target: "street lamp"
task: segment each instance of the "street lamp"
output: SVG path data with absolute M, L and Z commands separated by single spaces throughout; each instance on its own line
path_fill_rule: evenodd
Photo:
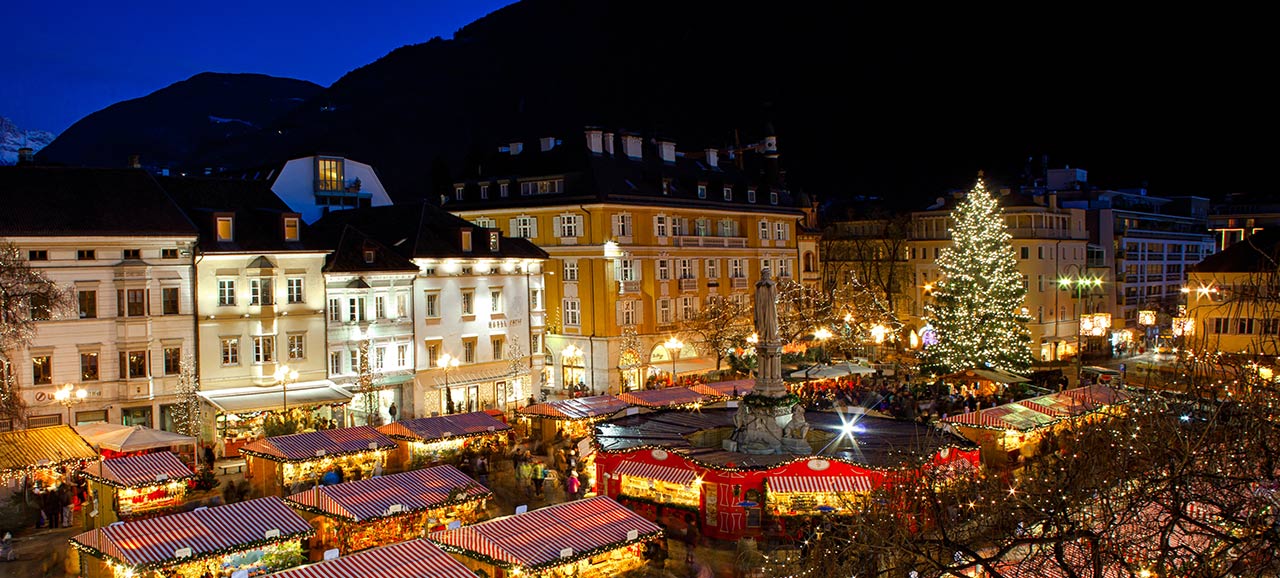
M 275 373 L 275 378 L 277 382 L 281 383 L 282 387 L 282 414 L 287 412 L 287 387 L 289 382 L 294 382 L 298 379 L 299 373 L 295 370 L 291 370 L 286 364 L 277 369 Z
M 671 381 L 673 386 L 675 385 L 676 373 L 676 360 L 679 353 L 683 348 L 685 344 L 675 336 L 672 336 L 663 343 L 672 359 L 672 372 Z
M 443 353 L 439 358 L 439 364 L 443 371 L 444 387 L 446 398 L 452 402 L 452 398 L 448 383 L 448 374 L 449 370 L 456 368 L 460 365 L 460 361 L 457 357 L 449 355 L 448 353 Z
M 57 389 L 54 396 L 56 401 L 66 407 L 68 418 L 68 425 L 76 425 L 72 422 L 71 411 L 71 407 L 84 401 L 89 393 L 83 388 L 76 388 L 72 383 L 68 383 Z
M 1077 360 L 1077 386 L 1081 385 L 1084 340 L 1087 336 L 1084 321 L 1085 317 L 1082 302 L 1082 296 L 1085 289 L 1091 287 L 1101 287 L 1102 279 L 1097 276 L 1079 275 L 1079 265 L 1074 265 L 1069 266 L 1077 270 L 1077 275 L 1069 275 L 1058 279 L 1059 289 L 1068 289 L 1075 286 L 1077 305 L 1080 309 L 1078 317 L 1077 346 L 1076 356 Z

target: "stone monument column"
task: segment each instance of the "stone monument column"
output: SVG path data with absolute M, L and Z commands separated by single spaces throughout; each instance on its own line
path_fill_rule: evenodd
M 803 438 L 809 427 L 784 429 L 793 419 L 795 402 L 787 399 L 788 392 L 782 377 L 781 350 L 776 303 L 777 297 L 777 286 L 767 266 L 761 270 L 761 279 L 756 283 L 754 310 L 754 321 L 758 338 L 756 349 L 758 369 L 755 389 L 741 401 L 734 419 L 735 431 L 732 438 L 738 451 L 754 454 L 768 454 L 789 453 L 806 454 L 812 451 Z

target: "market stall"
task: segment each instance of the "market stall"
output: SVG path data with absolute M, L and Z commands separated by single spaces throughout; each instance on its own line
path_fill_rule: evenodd
M 68 474 L 81 468 L 83 464 L 98 460 L 98 453 L 68 426 L 61 425 L 0 433 L 0 481 L 6 484 L 19 479 L 25 486 L 35 493 L 57 490 L 67 479 Z
M 87 578 L 131 578 L 135 576 L 158 576 L 189 578 L 213 577 L 228 578 L 241 570 L 252 576 L 293 567 L 305 561 L 300 541 L 313 534 L 313 529 L 278 497 L 267 497 L 227 505 L 114 524 L 78 535 L 70 540 L 72 546 L 88 559 L 82 560 L 83 575 Z
M 476 574 L 435 545 L 425 540 L 417 539 L 385 546 L 312 564 L 297 567 L 274 574 L 269 578 L 477 578 Z
M 989 465 L 1017 465 L 1024 459 L 1035 454 L 1038 449 L 1038 443 L 1047 432 L 1064 418 L 1039 411 L 1021 403 L 1012 403 L 943 418 L 943 423 L 951 425 L 957 433 L 981 445 L 983 461 Z
M 432 533 L 426 538 L 448 552 L 478 575 L 500 578 L 507 576 L 527 575 L 533 577 L 576 576 L 580 578 L 609 578 L 644 566 L 643 550 L 645 542 L 662 537 L 661 529 L 606 496 L 570 502 L 460 528 Z
M 698 409 L 709 400 L 707 396 L 687 387 L 671 387 L 667 388 L 621 393 L 617 398 L 631 406 L 653 409 Z
M 333 427 L 345 423 L 345 410 L 352 397 L 351 393 L 327 380 L 289 384 L 286 391 L 282 385 L 267 387 L 239 388 L 198 393 L 212 408 L 215 421 L 217 454 L 221 457 L 237 457 L 241 447 L 262 437 L 269 421 L 286 419 L 301 424 L 301 431 L 316 430 Z
M 93 508 L 86 510 L 86 528 L 103 527 L 117 521 L 153 516 L 183 505 L 189 481 L 195 477 L 191 469 L 176 455 L 167 451 L 104 460 L 88 464 L 83 473 L 91 481 L 90 488 L 94 500 Z
M 1031 378 L 992 368 L 985 369 L 973 368 L 945 375 L 938 378 L 943 382 L 951 385 L 958 391 L 967 390 L 976 395 L 994 395 L 1002 393 L 1006 387 L 1013 384 L 1030 382 Z
M 299 510 L 317 531 L 311 542 L 312 559 L 318 559 L 324 551 L 335 549 L 344 555 L 385 544 L 400 542 L 422 536 L 426 531 L 441 530 L 456 522 L 462 525 L 474 523 L 485 515 L 485 501 L 493 497 L 492 492 L 449 464 L 430 468 L 328 486 L 321 486 L 287 497 L 286 503 Z
M 126 456 L 168 451 L 180 456 L 186 464 L 194 464 L 197 438 L 162 430 L 158 430 L 139 425 L 124 425 L 99 422 L 97 423 L 75 426 L 76 432 L 101 453 L 104 459 L 109 459 Z
M 755 384 L 756 379 L 742 379 L 726 381 L 693 384 L 689 389 L 707 397 L 709 402 L 714 401 L 738 399 L 751 393 Z
M 369 478 L 382 472 L 388 455 L 398 446 L 394 440 L 369 425 L 272 437 L 255 441 L 243 447 L 241 453 L 247 457 L 247 478 L 261 495 L 284 495 L 300 492 L 322 483 L 327 475 L 332 483 Z
M 620 478 L 618 500 L 667 505 L 686 509 L 696 512 L 699 508 L 701 496 L 701 480 L 694 469 L 671 467 L 636 461 L 621 462 L 611 475 Z
M 440 463 L 448 463 L 464 448 L 481 452 L 506 450 L 512 428 L 488 412 L 483 411 L 398 421 L 376 428 L 396 441 L 399 447 L 391 456 L 389 467 L 390 471 L 403 471 Z
M 873 488 L 873 477 L 869 471 L 862 474 L 851 472 L 847 475 L 838 476 L 824 475 L 783 475 L 766 478 L 766 506 L 771 514 L 778 516 L 796 516 L 838 512 L 856 508 Z
M 527 436 L 547 443 L 557 439 L 580 439 L 590 435 L 592 426 L 597 422 L 627 408 L 629 404 L 611 395 L 596 396 L 550 401 L 527 406 L 516 411 Z

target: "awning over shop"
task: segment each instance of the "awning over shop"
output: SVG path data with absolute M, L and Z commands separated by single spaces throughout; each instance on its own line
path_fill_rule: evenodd
M 868 492 L 872 490 L 872 483 L 870 477 L 866 476 L 780 476 L 768 478 L 768 491 L 779 493 L 829 493 Z
M 286 505 L 281 498 L 272 496 L 232 504 L 173 514 L 160 517 L 115 524 L 76 536 L 70 540 L 72 545 L 94 556 L 114 559 L 130 567 L 143 565 L 170 566 L 222 555 L 233 550 L 244 549 L 293 540 L 312 535 L 314 531 L 308 523 Z M 276 537 L 263 539 L 269 532 Z
M 53 466 L 72 461 L 98 459 L 99 454 L 68 426 L 61 425 L 0 433 L 0 474 L 36 466 Z
M 327 380 L 314 381 L 289 384 L 287 391 L 280 385 L 260 388 L 202 392 L 198 394 L 215 406 L 220 412 L 229 413 L 276 410 L 286 407 L 286 401 L 288 407 L 310 407 L 319 405 L 348 403 L 353 395 Z
M 630 461 L 624 461 L 615 470 L 614 475 L 623 475 L 664 481 L 684 486 L 691 485 L 697 477 L 694 471 L 671 467 Z
M 125 425 L 105 423 L 93 423 L 74 427 L 75 431 L 89 443 L 97 448 L 120 452 L 132 452 L 157 448 L 166 448 L 174 446 L 195 445 L 196 438 L 162 430 L 158 430 L 138 425 Z
M 193 473 L 179 457 L 171 452 L 160 452 L 105 460 L 89 464 L 84 471 L 84 475 L 107 485 L 119 488 L 130 488 L 152 485 L 159 482 L 181 480 L 194 477 Z
M 1131 399 L 1132 395 L 1120 389 L 1099 384 L 1076 388 L 1064 391 L 1063 394 L 1069 396 L 1076 401 L 1092 409 L 1096 409 L 1105 406 L 1125 402 Z
M 358 522 L 428 510 L 454 504 L 451 497 L 454 490 L 466 490 L 453 500 L 480 500 L 492 497 L 493 493 L 451 465 L 443 465 L 434 467 L 385 476 L 319 487 L 287 497 L 285 502 L 311 512 Z
M 346 428 L 334 429 L 271 437 L 252 442 L 242 447 L 240 452 L 275 461 L 306 461 L 321 457 L 397 448 L 396 442 L 372 426 L 357 426 Z
M 507 366 L 469 371 L 461 371 L 453 370 L 448 372 L 447 383 L 450 387 L 500 380 L 510 378 L 517 375 Z M 438 387 L 444 387 L 446 379 L 442 371 L 440 375 L 433 377 L 433 383 Z
M 410 541 L 384 546 L 322 562 L 294 568 L 273 574 L 271 578 L 382 578 L 388 576 L 403 578 L 476 578 L 476 574 L 435 545 L 425 540 L 416 539 Z
M 691 390 L 704 395 L 714 397 L 718 397 L 739 398 L 751 393 L 756 382 L 756 379 L 741 379 L 737 380 L 696 384 L 690 387 Z
M 428 540 L 455 551 L 461 550 L 460 555 L 476 554 L 502 567 L 533 570 L 564 565 L 637 542 L 660 536 L 663 530 L 605 495 L 585 500 L 579 500 L 456 529 L 430 533 Z M 635 538 L 628 536 L 634 530 Z
M 942 421 L 962 425 L 969 425 L 992 429 L 1013 430 L 1024 432 L 1033 430 L 1050 425 L 1059 418 L 1054 417 L 1017 403 L 1011 403 L 995 407 L 948 417 Z
M 524 416 L 571 420 L 589 419 L 609 416 L 628 407 L 628 403 L 611 395 L 596 396 L 558 400 L 531 405 L 518 409 L 517 413 Z
M 381 432 L 395 438 L 416 441 L 427 442 L 456 437 L 463 437 L 508 431 L 511 427 L 487 412 L 482 411 L 398 421 L 376 428 Z
M 664 408 L 707 401 L 706 396 L 686 387 L 673 387 L 653 390 L 643 390 L 618 394 L 618 399 L 631 405 L 655 408 Z

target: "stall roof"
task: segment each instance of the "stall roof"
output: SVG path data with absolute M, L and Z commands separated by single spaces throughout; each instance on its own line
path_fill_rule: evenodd
M 194 477 L 193 473 L 179 457 L 171 452 L 165 451 L 154 453 L 110 459 L 92 463 L 87 466 L 84 472 L 86 476 L 113 487 L 122 488 L 141 487 L 155 484 L 159 481 L 181 480 Z
M 400 578 L 476 578 L 476 574 L 435 545 L 425 540 L 417 539 L 376 548 L 309 565 L 297 567 L 270 575 L 270 578 L 382 578 L 388 576 Z
M 1025 432 L 1048 426 L 1057 421 L 1058 417 L 1040 412 L 1027 406 L 1016 403 L 1010 403 L 994 407 L 947 417 L 943 421 L 963 426 L 976 426 L 986 428 L 1006 430 L 1015 430 Z
M 195 437 L 150 428 L 139 425 L 125 425 L 105 423 L 96 423 L 76 426 L 74 430 L 90 444 L 98 448 L 121 452 L 131 452 L 157 448 L 165 448 L 173 446 L 194 445 L 197 441 Z
M 827 493 L 866 492 L 872 490 L 871 478 L 867 476 L 777 476 L 768 478 L 768 488 L 769 492 L 788 493 Z
M 677 359 L 675 363 L 676 375 L 683 375 L 693 373 L 706 373 L 716 369 L 716 359 L 711 357 L 701 357 L 697 358 Z M 670 360 L 663 362 L 654 362 L 652 367 L 663 369 L 670 364 Z
M 1133 396 L 1128 392 L 1106 385 L 1097 384 L 1068 390 L 1061 393 L 1070 397 L 1077 402 L 1091 409 L 1096 409 L 1103 406 L 1112 405 L 1129 401 Z
M 941 377 L 943 381 L 959 379 L 973 379 L 1008 384 L 1021 383 L 1030 381 L 1030 378 L 1022 376 L 998 369 L 983 369 L 973 368 L 952 373 Z
M 364 452 L 382 449 L 394 449 L 397 442 L 371 426 L 358 426 L 354 427 L 334 429 L 271 437 L 252 442 L 242 447 L 240 452 L 274 461 L 307 461 L 320 457 Z
M 113 559 L 131 567 L 146 565 L 151 567 L 175 565 L 221 555 L 231 550 L 252 545 L 262 545 L 264 540 L 275 543 L 306 537 L 314 533 L 311 526 L 277 497 L 272 496 L 221 506 L 178 513 L 160 517 L 114 524 L 78 535 L 71 539 L 72 545 L 95 556 Z
M 516 411 L 520 414 L 528 416 L 570 420 L 590 419 L 609 416 L 628 407 L 627 403 L 610 394 L 597 396 L 551 401 L 530 405 Z
M 394 438 L 415 441 L 432 441 L 455 437 L 466 437 L 510 430 L 510 426 L 485 411 L 403 420 L 384 425 L 376 428 L 381 432 Z
M 693 471 L 686 469 L 629 461 L 620 463 L 613 474 L 618 475 L 623 475 L 664 481 L 680 485 L 691 485 L 697 477 Z
M 427 538 L 446 549 L 463 555 L 474 554 L 496 561 L 497 565 L 506 568 L 534 569 L 558 566 L 596 555 L 601 551 L 660 536 L 662 529 L 606 496 L 565 503 L 456 529 L 431 533 Z M 630 531 L 636 531 L 636 540 L 627 538 Z
M 739 398 L 751 393 L 756 382 L 756 379 L 741 379 L 737 380 L 695 384 L 689 388 L 692 390 L 703 395 L 714 397 L 718 397 Z
M 96 460 L 100 455 L 68 426 L 60 425 L 0 433 L 0 444 L 5 450 L 0 452 L 0 473 L 43 465 L 54 465 L 77 460 Z
M 672 387 L 652 390 L 644 390 L 622 393 L 616 398 L 634 406 L 641 406 L 653 408 L 664 408 L 708 401 L 705 395 L 686 387 Z
M 328 404 L 344 404 L 350 401 L 353 395 L 328 380 L 312 381 L 289 384 L 287 392 L 279 385 L 248 390 L 240 389 L 225 391 L 216 391 L 200 392 L 199 395 L 215 406 L 221 412 L 228 413 L 273 410 L 287 406 L 300 407 Z
M 424 469 L 326 486 L 321 486 L 287 497 L 286 501 L 289 505 L 318 514 L 359 522 L 443 507 L 449 505 L 493 497 L 492 492 L 451 465 L 443 465 Z M 450 500 L 451 493 L 460 489 L 465 491 L 460 497 Z

